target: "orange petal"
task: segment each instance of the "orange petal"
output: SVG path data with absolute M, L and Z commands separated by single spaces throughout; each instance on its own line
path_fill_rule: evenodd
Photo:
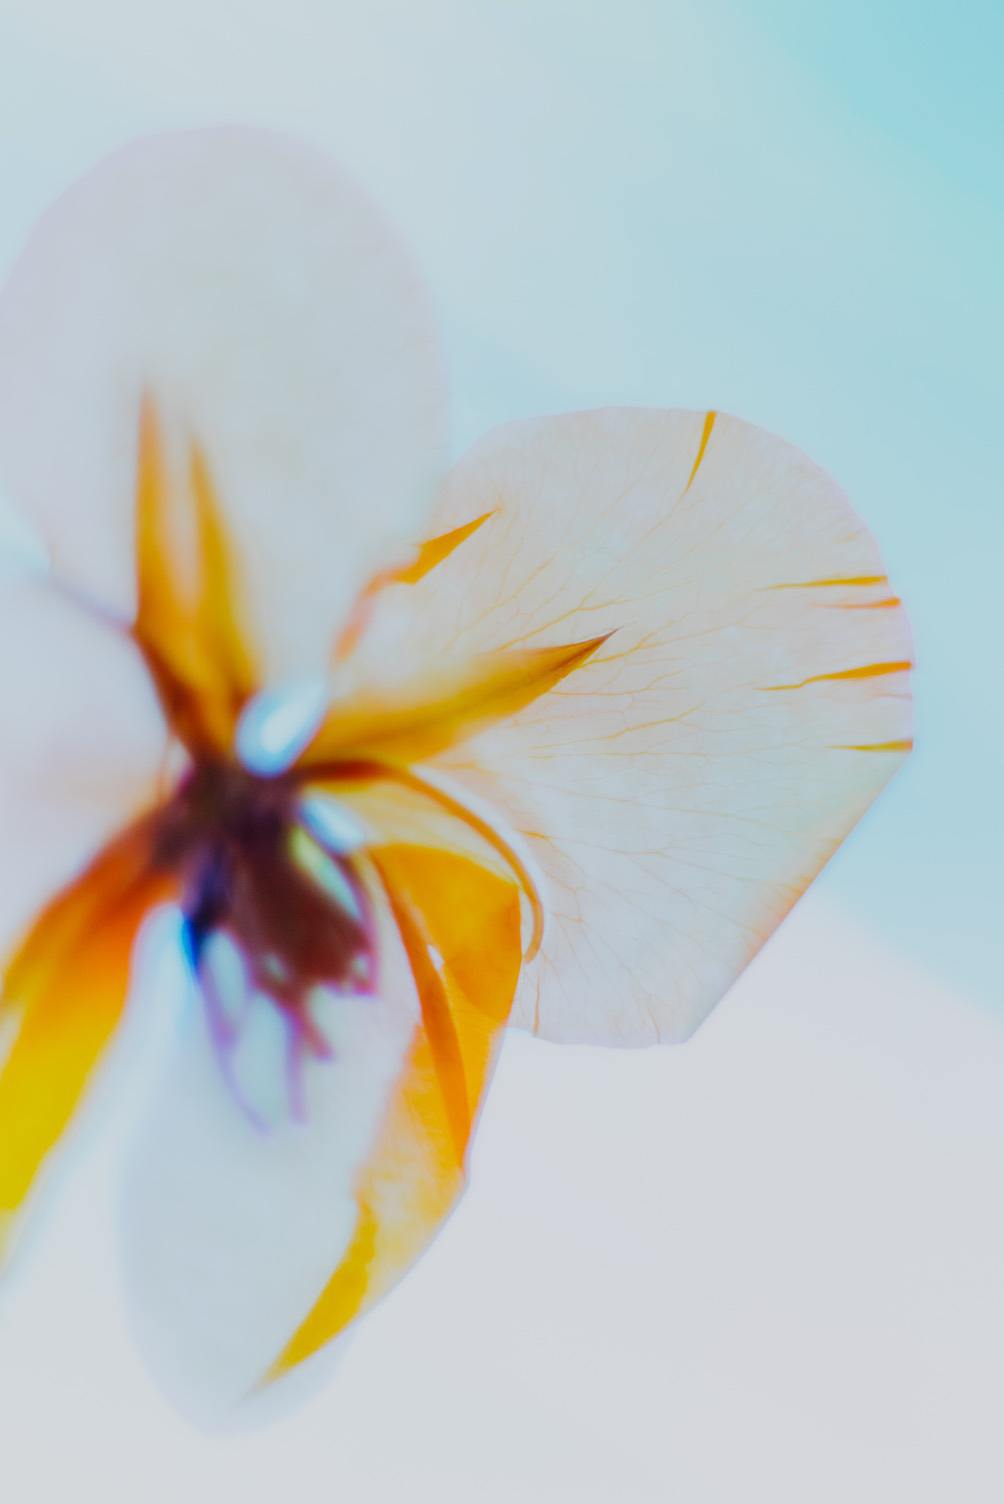
M 549 920 L 540 956 L 525 968 L 512 1019 L 552 1039 L 629 1043 L 685 1038 L 717 1002 L 889 779 L 910 744 L 909 632 L 874 541 L 832 479 L 783 441 L 726 415 L 627 409 L 574 414 L 510 426 L 486 438 L 453 472 L 433 520 L 443 532 L 491 508 L 492 519 L 414 588 L 383 598 L 350 666 L 358 681 L 404 659 L 416 676 L 462 654 L 491 656 L 616 632 L 569 677 L 462 746 L 439 745 L 432 763 L 524 839 L 543 875 Z
M 431 672 L 424 680 L 395 695 L 355 695 L 348 704 L 333 706 L 295 766 L 309 771 L 337 761 L 387 761 L 407 763 L 432 756 L 528 706 L 592 657 L 608 638 L 610 633 L 583 641 L 488 654 L 461 664 L 452 671 Z
M 456 855 L 423 847 L 391 846 L 378 849 L 374 858 L 390 896 L 419 992 L 422 1017 L 381 1131 L 357 1184 L 358 1219 L 355 1234 L 321 1296 L 275 1362 L 267 1378 L 276 1379 L 318 1351 L 390 1287 L 427 1244 L 461 1192 L 470 1133 L 489 1075 L 499 1034 L 508 1017 L 520 967 L 518 894 L 513 884 Z
M 172 728 L 191 750 L 211 749 L 223 754 L 229 750 L 239 713 L 255 688 L 255 673 L 240 610 L 235 568 L 206 458 L 200 446 L 192 445 L 188 475 L 180 479 L 170 474 L 154 404 L 148 397 L 142 405 L 139 429 L 136 501 L 136 534 L 138 601 L 134 635 L 146 658 Z
M 167 876 L 150 868 L 151 822 L 140 822 L 111 842 L 81 877 L 64 889 L 44 910 L 9 961 L 5 971 L 0 1020 L 12 1037 L 0 1074 L 0 1252 L 8 1240 L 16 1220 L 45 1163 L 63 1135 L 120 1020 L 127 997 L 132 943 L 148 908 L 171 890 Z

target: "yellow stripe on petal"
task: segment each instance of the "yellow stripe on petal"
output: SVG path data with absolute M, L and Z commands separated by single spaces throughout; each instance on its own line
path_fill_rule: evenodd
M 520 919 L 517 887 L 464 857 L 431 848 L 404 845 L 379 847 L 373 857 L 389 894 L 420 995 L 421 1019 L 381 1131 L 357 1186 L 358 1220 L 351 1244 L 318 1300 L 265 1378 L 274 1380 L 317 1352 L 391 1287 L 430 1240 L 462 1190 L 466 1149 L 490 1072 L 499 1035 L 508 1018 L 520 969 Z
M 769 590 L 815 589 L 859 586 L 863 587 L 886 583 L 888 577 L 884 574 L 864 574 L 862 575 L 836 576 L 824 578 L 790 582 L 784 582 L 764 587 Z
M 415 762 L 437 754 L 525 708 L 590 659 L 609 638 L 610 632 L 590 639 L 554 647 L 505 650 L 479 656 L 458 667 L 452 674 L 433 675 L 414 692 L 386 698 L 359 696 L 350 704 L 333 706 L 296 766 L 307 771 L 337 761 Z
M 904 754 L 912 750 L 914 744 L 912 738 L 903 738 L 884 742 L 855 744 L 832 744 L 833 750 L 845 750 L 863 752 L 895 753 Z
M 716 411 L 710 410 L 706 415 L 696 456 L 694 461 L 684 491 L 684 495 L 689 490 L 703 462 L 711 436 L 717 415 Z
M 202 575 L 197 610 L 198 636 L 211 655 L 221 681 L 220 692 L 231 699 L 231 714 L 235 719 L 243 703 L 255 692 L 256 672 L 239 608 L 239 585 L 232 545 L 228 538 L 207 458 L 201 446 L 194 444 L 190 456 L 190 481 L 197 522 Z
M 167 876 L 149 869 L 151 827 L 144 821 L 113 841 L 83 875 L 61 892 L 44 910 L 11 959 L 5 973 L 0 1017 L 9 1020 L 13 1038 L 0 1072 L 0 1255 L 17 1217 L 48 1156 L 60 1141 L 122 1016 L 127 996 L 133 940 L 149 907 L 169 892 Z

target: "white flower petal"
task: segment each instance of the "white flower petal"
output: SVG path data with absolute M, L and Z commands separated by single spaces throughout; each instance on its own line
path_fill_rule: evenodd
M 124 611 L 133 599 L 132 509 L 140 396 L 147 389 L 156 399 L 171 457 L 180 464 L 192 435 L 203 444 L 245 567 L 247 592 L 270 679 L 318 668 L 364 580 L 398 542 L 415 534 L 440 455 L 440 381 L 431 324 L 415 273 L 380 216 L 322 155 L 260 130 L 218 129 L 143 139 L 106 160 L 58 201 L 39 222 L 0 299 L 0 484 L 41 529 L 58 569 Z

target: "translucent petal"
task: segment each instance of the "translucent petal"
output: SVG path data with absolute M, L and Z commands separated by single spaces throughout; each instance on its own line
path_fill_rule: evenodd
M 873 540 L 833 481 L 791 446 L 737 419 L 701 413 L 611 409 L 515 425 L 488 436 L 452 474 L 429 530 L 443 532 L 490 512 L 490 517 L 421 582 L 385 590 L 354 656 L 359 681 L 372 683 L 388 661 L 415 681 L 453 655 L 508 652 L 614 634 L 543 697 L 435 759 L 437 764 L 499 811 L 530 845 L 547 885 L 548 929 L 539 959 L 526 967 L 513 1019 L 550 1038 L 631 1043 L 686 1037 L 722 995 L 899 765 L 910 743 L 908 630 Z
M 232 530 L 268 678 L 311 671 L 321 665 L 366 579 L 418 531 L 440 455 L 440 380 L 430 320 L 415 273 L 379 215 L 323 156 L 262 131 L 220 129 L 147 138 L 110 157 L 64 196 L 40 221 L 0 300 L 0 478 L 11 498 L 39 524 L 61 572 L 125 612 L 133 609 L 132 504 L 140 397 L 149 391 L 163 420 L 168 461 L 179 473 L 188 465 L 193 441 L 201 447 Z

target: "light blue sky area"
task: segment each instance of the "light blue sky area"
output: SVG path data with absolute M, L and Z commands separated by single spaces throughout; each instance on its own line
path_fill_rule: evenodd
M 103 151 L 139 130 L 238 117 L 302 131 L 336 150 L 389 209 L 415 247 L 439 299 L 447 331 L 458 446 L 505 417 L 578 405 L 635 401 L 728 409 L 788 436 L 835 473 L 878 534 L 916 627 L 919 748 L 911 764 L 823 877 L 830 890 L 917 959 L 989 1002 L 999 999 L 1002 870 L 1000 584 L 1004 547 L 1004 477 L 1000 414 L 1004 246 L 1001 168 L 1004 120 L 998 76 L 1004 29 L 999 6 L 767 0 L 743 4 L 627 0 L 615 5 L 548 0 L 502 5 L 380 0 L 364 8 L 291 0 L 280 9 L 262 0 L 212 6 L 181 0 L 159 14 L 115 0 L 8 0 L 0 26 L 0 128 L 6 145 L 0 259 L 9 260 L 30 219 L 62 184 Z

